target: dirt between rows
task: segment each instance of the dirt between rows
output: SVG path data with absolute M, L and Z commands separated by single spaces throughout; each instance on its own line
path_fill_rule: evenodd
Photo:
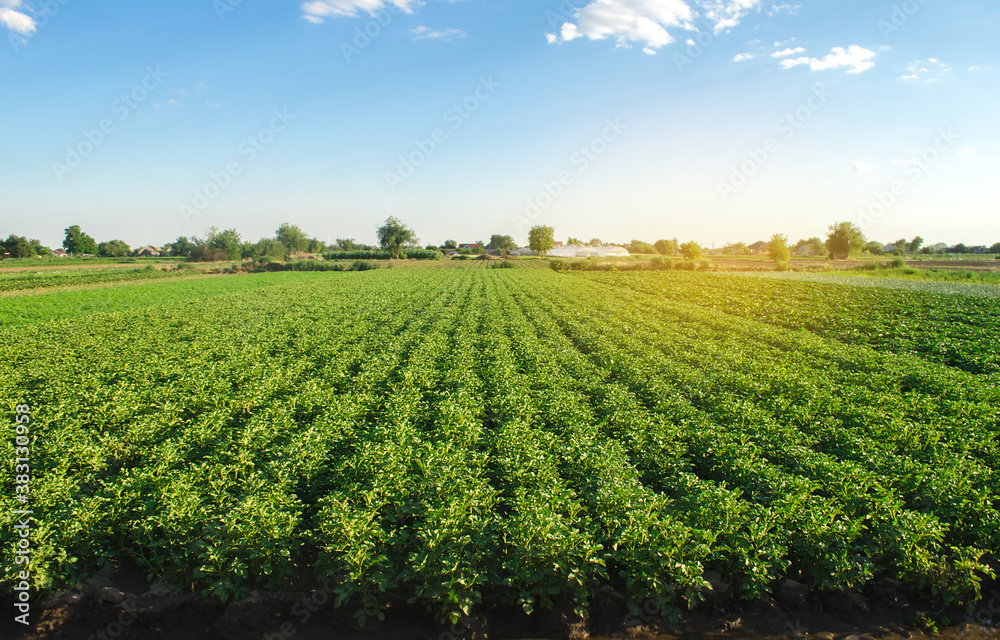
M 919 614 L 932 608 L 918 598 L 915 591 L 896 581 L 883 580 L 870 583 L 862 593 L 814 592 L 792 580 L 783 581 L 774 597 L 749 602 L 739 600 L 717 574 L 705 576 L 715 586 L 702 604 L 674 624 L 660 616 L 659 609 L 651 602 L 637 613 L 629 613 L 624 596 L 606 587 L 591 602 L 589 619 L 580 620 L 565 603 L 529 616 L 518 606 L 485 606 L 453 625 L 437 623 L 424 608 L 400 603 L 390 607 L 384 621 L 359 628 L 350 607 L 334 608 L 331 584 L 298 593 L 253 592 L 247 598 L 227 604 L 192 592 L 175 592 L 160 582 L 150 584 L 133 572 L 122 572 L 118 566 L 100 572 L 76 588 L 60 592 L 32 608 L 29 628 L 12 622 L 10 615 L 0 622 L 0 638 L 32 640 L 102 640 L 122 638 L 141 640 L 410 640 L 584 639 L 709 640 L 762 640 L 774 638 L 812 640 L 908 640 L 926 635 L 914 625 Z M 994 582 L 982 591 L 989 595 L 971 612 L 933 608 L 938 620 L 947 615 L 952 624 L 934 637 L 950 640 L 981 640 L 1000 637 L 997 627 L 982 625 L 1000 617 L 1000 592 Z M 13 597 L 4 596 L 4 611 L 15 611 Z

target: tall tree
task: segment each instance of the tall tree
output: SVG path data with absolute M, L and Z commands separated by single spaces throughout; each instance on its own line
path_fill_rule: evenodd
M 168 249 L 171 256 L 180 257 L 186 257 L 190 255 L 192 251 L 197 245 L 185 236 L 180 236 L 173 242 L 167 245 L 164 249 Z
M 913 240 L 908 243 L 907 250 L 912 253 L 916 253 L 920 251 L 924 243 L 924 239 L 920 236 L 916 236 Z
M 593 247 L 598 247 L 603 245 L 603 244 L 600 238 L 592 238 L 588 244 Z
M 529 232 L 529 248 L 539 255 L 544 256 L 555 247 L 554 234 L 554 228 L 547 226 L 538 225 L 531 228 Z
M 443 249 L 454 250 L 458 248 L 458 243 L 454 240 L 446 240 L 443 245 Z
M 863 233 L 860 228 L 849 222 L 841 222 L 830 226 L 826 246 L 833 258 L 841 257 L 845 259 L 860 252 L 865 245 L 866 241 Z
M 790 255 L 787 236 L 783 234 L 774 234 L 771 238 L 769 244 L 769 253 L 771 258 L 777 263 L 784 263 L 788 262 Z
M 627 247 L 628 251 L 633 254 L 654 254 L 659 252 L 649 243 L 639 240 L 633 239 Z
M 228 229 L 220 232 L 214 226 L 209 232 L 207 242 L 210 249 L 218 249 L 224 252 L 228 260 L 238 260 L 241 258 L 243 246 L 241 235 L 234 229 Z
M 404 245 L 410 244 L 417 241 L 415 232 L 395 217 L 389 217 L 382 226 L 378 228 L 377 233 L 378 239 L 382 249 L 392 251 L 394 257 L 398 258 Z
M 518 247 L 517 246 L 513 238 L 508 235 L 497 235 L 495 234 L 491 236 L 491 240 L 487 248 L 493 250 L 510 251 Z
M 121 240 L 113 240 L 106 242 L 100 243 L 98 247 L 99 255 L 106 257 L 123 257 L 127 256 L 131 253 L 131 249 L 128 244 Z
M 280 243 L 284 245 L 288 253 L 299 252 L 304 252 L 309 246 L 310 241 L 306 233 L 297 226 L 284 223 L 276 230 L 276 238 Z
M 654 247 L 658 253 L 662 255 L 673 256 L 678 252 L 679 246 L 677 239 L 668 240 L 662 239 L 654 243 Z
M 577 238 L 569 237 L 566 244 L 569 246 L 582 246 L 586 244 L 581 240 Z
M 0 242 L 3 252 L 9 253 L 11 258 L 26 258 L 33 257 L 37 254 L 31 242 L 27 238 L 11 234 L 6 241 Z
M 66 235 L 63 242 L 63 246 L 66 252 L 74 255 L 91 254 L 97 253 L 98 249 L 98 245 L 94 239 L 82 231 L 80 225 L 73 225 L 65 230 Z
M 684 258 L 692 261 L 702 256 L 702 247 L 697 242 L 691 241 L 685 243 L 680 246 L 679 251 Z

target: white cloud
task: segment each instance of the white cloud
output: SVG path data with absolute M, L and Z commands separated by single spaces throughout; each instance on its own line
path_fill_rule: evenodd
M 304 14 L 303 18 L 316 24 L 322 24 L 325 17 L 357 17 L 359 10 L 371 15 L 381 10 L 396 8 L 406 13 L 412 13 L 414 9 L 423 3 L 418 0 L 311 0 L 300 5 Z
M 651 55 L 657 55 L 657 51 L 655 49 L 648 47 L 646 47 L 642 50 L 644 54 Z
M 8 29 L 22 35 L 30 35 L 36 32 L 37 28 L 35 20 L 25 12 L 17 10 L 23 6 L 22 0 L 0 0 L 0 23 Z
M 858 161 L 852 162 L 852 168 L 854 172 L 861 173 L 865 173 L 873 169 L 874 165 L 864 161 Z
M 747 13 L 759 7 L 760 0 L 700 0 L 705 10 L 704 16 L 715 23 L 714 32 L 719 33 L 736 27 Z
M 775 3 L 767 12 L 768 16 L 772 17 L 784 13 L 790 15 L 796 15 L 801 8 L 802 4 L 779 3 L 781 4 Z
M 822 58 L 801 57 L 782 60 L 781 65 L 782 69 L 790 69 L 802 65 L 808 65 L 812 71 L 817 71 L 847 67 L 846 73 L 853 74 L 859 74 L 875 66 L 873 60 L 878 54 L 857 45 L 851 45 L 846 49 L 839 47 L 833 48 L 830 54 Z
M 976 153 L 976 149 L 968 148 L 958 152 L 961 155 L 973 155 Z
M 437 39 L 448 41 L 464 38 L 468 35 L 466 32 L 460 29 L 453 29 L 435 30 L 425 26 L 420 26 L 411 30 L 414 35 L 414 40 Z
M 206 102 L 206 106 L 210 107 L 211 108 L 220 108 L 224 105 L 218 102 Z
M 552 34 L 555 39 L 550 38 L 551 42 L 559 41 L 566 42 L 583 37 L 595 40 L 614 39 L 619 43 L 637 42 L 646 44 L 646 48 L 658 49 L 676 40 L 667 30 L 676 27 L 688 30 L 695 30 L 691 22 L 696 15 L 684 0 L 593 0 L 588 5 L 576 11 L 573 22 L 564 22 L 558 35 Z
M 740 53 L 735 55 L 733 59 L 734 62 L 740 62 L 753 59 L 757 57 L 757 55 L 753 53 Z
M 924 61 L 917 60 L 911 63 L 907 66 L 907 71 L 899 79 L 906 82 L 918 84 L 931 84 L 939 81 L 951 71 L 951 67 L 935 58 Z
M 769 55 L 774 58 L 780 58 L 798 54 L 803 53 L 807 50 L 802 47 L 797 47 L 795 48 L 787 48 L 783 50 L 774 52 Z

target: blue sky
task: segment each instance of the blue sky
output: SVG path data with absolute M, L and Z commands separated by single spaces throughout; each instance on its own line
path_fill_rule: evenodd
M 0 0 L 0 226 L 0 233 L 27 235 L 58 247 L 65 227 L 77 223 L 98 240 L 122 239 L 133 245 L 163 243 L 216 225 L 257 240 L 287 220 L 328 242 L 346 236 L 373 243 L 376 225 L 392 214 L 413 226 L 424 243 L 483 240 L 498 232 L 524 241 L 531 224 L 551 224 L 558 235 L 621 241 L 678 237 L 710 246 L 786 233 L 793 239 L 821 235 L 832 222 L 850 219 L 884 242 L 919 234 L 931 242 L 990 244 L 1000 241 L 997 125 L 1000 7 L 990 0 L 767 0 L 321 0 L 309 2 L 238 0 L 177 0 L 167 3 Z

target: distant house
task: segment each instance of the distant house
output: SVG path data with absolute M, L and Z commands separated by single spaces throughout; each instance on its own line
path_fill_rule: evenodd
M 137 250 L 136 254 L 141 257 L 159 257 L 163 251 L 157 247 L 147 246 Z
M 459 245 L 459 249 L 482 249 L 483 245 L 480 243 L 464 243 Z
M 60 258 L 64 258 L 68 257 L 68 254 L 60 250 L 52 250 L 51 253 L 52 256 Z
M 554 246 L 555 248 L 559 248 L 564 246 L 564 243 L 560 241 L 561 242 L 554 242 Z
M 760 241 L 748 246 L 748 250 L 751 255 L 761 255 L 769 253 L 770 245 L 766 242 Z
M 897 246 L 895 245 L 885 245 L 882 250 L 884 254 L 885 253 L 889 254 L 893 253 L 897 250 Z
M 795 254 L 800 257 L 809 257 L 815 255 L 813 247 L 807 245 L 802 247 L 801 247 L 795 251 Z

